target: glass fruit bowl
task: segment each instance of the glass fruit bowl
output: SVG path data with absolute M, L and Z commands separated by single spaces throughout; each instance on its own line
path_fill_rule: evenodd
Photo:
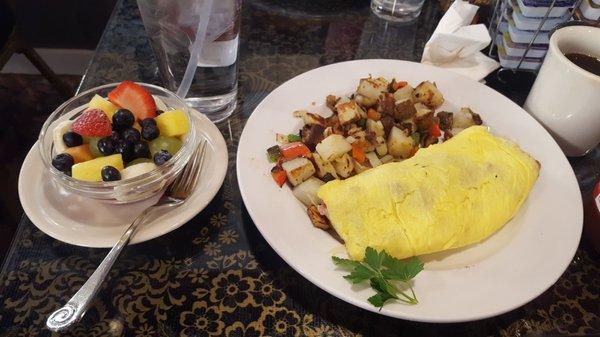
M 39 135 L 38 145 L 45 168 L 50 174 L 54 182 L 68 191 L 87 197 L 114 203 L 128 203 L 142 200 L 155 195 L 174 179 L 187 163 L 198 143 L 198 132 L 195 125 L 193 116 L 183 100 L 170 91 L 154 85 L 143 83 L 137 83 L 148 91 L 154 98 L 158 98 L 169 109 L 178 109 L 184 111 L 189 123 L 189 132 L 183 137 L 181 148 L 165 163 L 148 172 L 126 179 L 114 181 L 91 182 L 76 179 L 56 169 L 52 164 L 54 154 L 53 130 L 59 124 L 67 120 L 75 120 L 86 108 L 91 99 L 96 95 L 105 97 L 120 83 L 112 83 L 93 88 L 77 95 L 60 105 L 46 120 Z

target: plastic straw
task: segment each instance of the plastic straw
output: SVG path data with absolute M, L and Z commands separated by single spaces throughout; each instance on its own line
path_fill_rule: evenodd
M 190 88 L 198 64 L 199 56 L 205 41 L 210 14 L 212 10 L 213 0 L 201 0 L 203 5 L 200 9 L 200 15 L 195 40 L 192 46 L 192 50 L 190 56 L 183 78 L 177 91 L 177 95 L 182 98 L 185 98 Z

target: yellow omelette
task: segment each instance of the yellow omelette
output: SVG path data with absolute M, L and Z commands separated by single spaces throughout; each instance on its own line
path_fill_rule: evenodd
M 445 142 L 421 149 L 411 158 L 404 161 L 384 164 L 347 179 L 328 182 L 319 189 L 318 195 L 325 203 L 330 221 L 345 243 L 350 259 L 362 260 L 366 246 L 384 251 L 397 258 L 403 258 L 460 247 L 484 240 L 498 230 L 515 215 L 527 197 L 539 174 L 540 164 L 511 141 L 491 135 L 484 126 L 472 126 Z

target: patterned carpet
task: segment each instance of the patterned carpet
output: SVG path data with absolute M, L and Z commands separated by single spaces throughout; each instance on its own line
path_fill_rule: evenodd
M 0 182 L 0 243 L 0 260 L 3 260 L 17 226 L 19 220 L 23 213 L 18 197 L 17 186 L 20 167 L 29 149 L 36 140 L 40 129 L 45 119 L 65 99 L 49 83 L 46 79 L 39 75 L 9 74 L 0 74 Z M 64 80 L 74 88 L 79 84 L 81 76 L 61 75 Z

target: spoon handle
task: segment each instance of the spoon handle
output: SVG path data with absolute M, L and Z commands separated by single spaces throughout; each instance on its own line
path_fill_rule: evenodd
M 147 213 L 148 209 L 136 218 L 113 247 L 94 272 L 89 278 L 68 302 L 65 306 L 53 312 L 46 321 L 47 328 L 53 331 L 63 331 L 81 319 L 101 287 L 102 283 L 105 279 L 112 267 L 124 248 L 129 242 L 133 234 Z

